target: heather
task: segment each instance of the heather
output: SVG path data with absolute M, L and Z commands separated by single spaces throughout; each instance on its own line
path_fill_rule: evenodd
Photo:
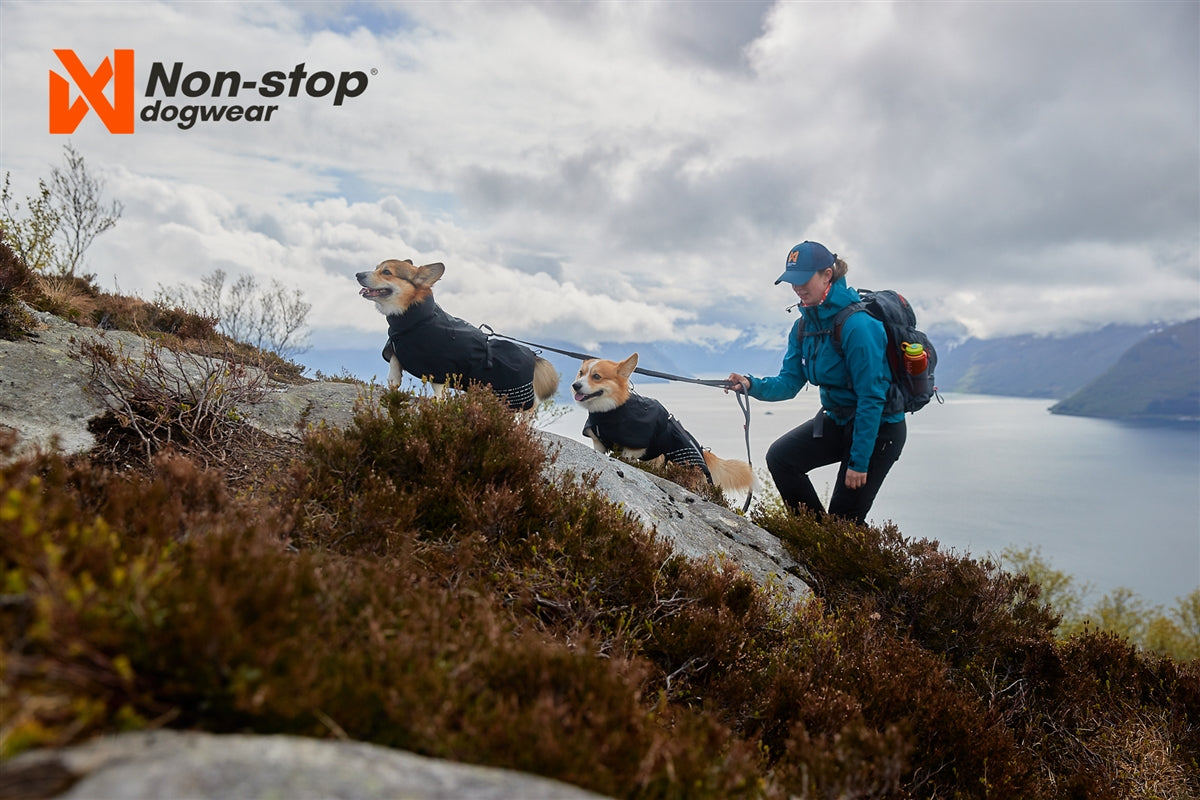
M 533 772 L 621 798 L 1182 798 L 1200 795 L 1200 663 L 1152 653 L 1115 634 L 1083 628 L 1065 633 L 1038 584 L 991 561 L 958 556 L 896 529 L 789 515 L 770 502 L 752 512 L 752 520 L 778 537 L 810 573 L 813 597 L 797 604 L 719 560 L 689 561 L 582 482 L 561 484 L 545 478 L 543 439 L 487 392 L 472 388 L 439 402 L 418 393 L 365 391 L 351 426 L 310 428 L 289 441 L 264 438 L 243 426 L 236 405 L 262 389 L 253 370 L 225 366 L 204 374 L 215 341 L 193 320 L 203 354 L 180 347 L 191 340 L 163 331 L 142 362 L 100 347 L 80 348 L 94 369 L 94 387 L 120 409 L 96 421 L 97 447 L 89 454 L 16 453 L 9 438 L 0 447 L 0 759 L 38 747 L 68 746 L 105 733 L 149 727 L 362 740 L 431 756 Z M 696 477 L 667 469 L 666 476 L 685 483 Z M 182 366 L 192 381 L 172 382 Z
M 541 440 L 486 392 L 471 390 L 443 402 L 397 392 L 365 397 L 353 427 L 311 430 L 297 447 L 258 460 L 255 481 L 236 480 L 190 453 L 187 441 L 119 469 L 88 458 L 8 457 L 3 470 L 3 677 L 0 744 L 6 757 L 31 747 L 66 745 L 105 732 L 153 726 L 354 738 L 430 755 L 539 773 L 618 797 L 1181 797 L 1197 789 L 1199 678 L 1196 665 L 1149 654 L 1110 634 L 1087 632 L 1058 641 L 1055 619 L 1028 580 L 881 529 L 760 510 L 755 520 L 787 542 L 814 573 L 815 598 L 795 606 L 753 583 L 731 565 L 689 563 L 584 486 L 550 484 L 541 476 Z

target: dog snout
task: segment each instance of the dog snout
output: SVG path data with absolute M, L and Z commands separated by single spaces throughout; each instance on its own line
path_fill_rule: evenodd
M 357 281 L 361 284 L 365 282 L 366 278 L 372 273 L 365 271 L 356 273 L 356 277 Z
M 575 392 L 579 392 L 582 388 L 582 381 L 576 381 L 571 384 L 572 388 Z

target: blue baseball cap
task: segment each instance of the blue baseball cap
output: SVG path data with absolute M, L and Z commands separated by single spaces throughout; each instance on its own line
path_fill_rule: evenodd
M 785 281 L 793 285 L 802 285 L 812 278 L 815 273 L 834 266 L 836 255 L 831 253 L 827 248 L 816 242 L 806 241 L 795 246 L 789 251 L 785 265 L 785 272 L 775 281 L 776 285 Z

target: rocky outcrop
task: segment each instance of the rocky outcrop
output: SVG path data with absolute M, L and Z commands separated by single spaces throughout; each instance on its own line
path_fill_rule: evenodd
M 547 471 L 558 478 L 568 477 L 594 487 L 596 492 L 624 509 L 646 527 L 655 529 L 660 536 L 672 542 L 676 552 L 694 558 L 730 558 L 761 585 L 779 588 L 789 598 L 802 598 L 810 591 L 803 579 L 808 575 L 784 550 L 779 540 L 745 518 L 722 506 L 708 502 L 672 482 L 649 473 L 631 464 L 600 453 L 590 446 L 553 434 L 541 432 L 548 456 Z
M 74 748 L 31 752 L 0 765 L 0 800 L 54 798 L 68 800 L 161 800 L 168 798 L 206 800 L 287 798 L 291 800 L 396 800 L 512 800 L 597 800 L 601 796 L 563 783 L 521 773 L 435 759 L 365 743 L 319 740 L 288 736 L 216 735 L 192 732 L 154 731 L 107 736 Z
M 87 421 L 104 410 L 99 401 L 83 390 L 89 378 L 89 367 L 76 357 L 80 338 L 104 335 L 113 347 L 144 353 L 144 340 L 133 334 L 117 331 L 107 333 L 74 325 L 50 314 L 30 311 L 40 326 L 25 339 L 17 341 L 0 340 L 0 425 L 16 432 L 19 447 L 48 446 L 53 438 L 62 450 L 69 453 L 85 451 L 93 446 L 94 439 L 87 429 Z
M 135 360 L 146 354 L 147 340 L 126 331 L 106 331 L 75 325 L 55 316 L 30 310 L 40 326 L 25 339 L 18 341 L 0 340 L 0 427 L 15 431 L 18 437 L 18 451 L 35 446 L 48 447 L 53 439 L 61 451 L 68 453 L 85 452 L 94 446 L 96 440 L 87 427 L 88 420 L 108 410 L 102 400 L 86 390 L 92 367 L 79 356 L 81 342 L 92 338 L 106 344 L 113 352 Z M 240 409 L 250 424 L 274 436 L 294 434 L 298 425 L 324 423 L 338 427 L 352 420 L 354 405 L 363 390 L 356 385 L 334 382 L 311 383 L 297 386 L 262 381 L 264 392 L 261 400 Z

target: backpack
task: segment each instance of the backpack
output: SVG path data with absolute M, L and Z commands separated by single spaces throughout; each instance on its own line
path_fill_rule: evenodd
M 894 290 L 875 291 L 858 289 L 862 300 L 846 307 L 835 316 L 832 328 L 834 345 L 839 355 L 843 355 L 841 333 L 844 322 L 853 313 L 864 311 L 882 322 L 887 336 L 886 353 L 892 379 L 885 405 L 885 413 L 907 412 L 914 413 L 927 405 L 932 398 L 938 397 L 934 374 L 937 361 L 936 351 L 929 337 L 916 327 L 915 313 L 906 299 Z M 903 343 L 920 343 L 928 357 L 928 369 L 917 375 L 909 374 L 905 366 Z M 814 331 L 811 336 L 829 331 Z

